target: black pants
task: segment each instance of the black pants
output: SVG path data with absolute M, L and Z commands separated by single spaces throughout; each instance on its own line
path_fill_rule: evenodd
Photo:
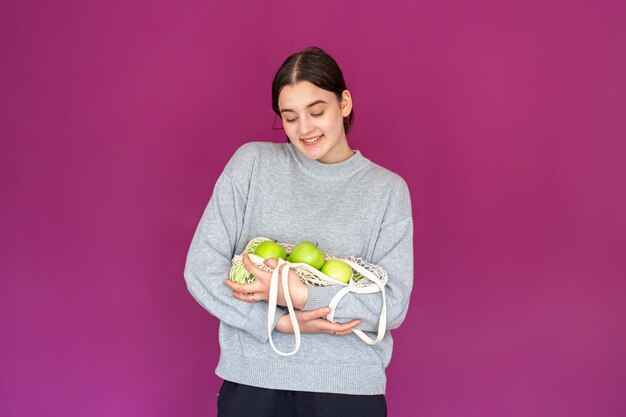
M 386 401 L 384 395 L 353 395 L 279 390 L 260 388 L 236 383 L 225 380 L 218 395 L 218 417 L 315 417 L 319 416 L 330 417 L 387 417 Z

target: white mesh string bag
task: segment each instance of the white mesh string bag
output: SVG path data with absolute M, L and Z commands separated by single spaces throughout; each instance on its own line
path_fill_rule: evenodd
M 352 330 L 359 338 L 371 345 L 378 343 L 384 336 L 386 329 L 386 311 L 385 288 L 388 279 L 387 274 L 383 269 L 360 258 L 354 257 L 337 258 L 331 254 L 324 252 L 325 260 L 338 259 L 349 265 L 352 269 L 352 277 L 347 284 L 335 280 L 309 265 L 304 263 L 292 263 L 279 259 L 277 267 L 273 270 L 263 263 L 264 259 L 253 253 L 259 244 L 270 239 L 263 237 L 258 237 L 251 240 L 240 255 L 233 256 L 230 276 L 235 282 L 246 283 L 254 282 L 254 277 L 248 273 L 243 264 L 243 253 L 248 253 L 251 260 L 257 267 L 272 273 L 270 284 L 268 319 L 268 334 L 271 347 L 279 354 L 285 356 L 293 355 L 299 350 L 301 339 L 299 327 L 295 314 L 288 286 L 288 275 L 290 269 L 294 269 L 303 283 L 317 287 L 327 286 L 332 284 L 345 286 L 333 298 L 329 304 L 330 312 L 327 316 L 328 321 L 333 321 L 336 307 L 341 299 L 349 292 L 366 294 L 380 292 L 382 299 L 382 306 L 379 319 L 377 338 L 372 339 L 364 332 L 358 329 Z M 274 345 L 272 337 L 272 325 L 276 314 L 278 287 L 280 279 L 294 331 L 295 341 L 295 348 L 290 352 L 282 352 Z M 287 243 L 279 243 L 289 255 L 294 245 Z M 284 265 L 281 276 L 279 277 L 280 265 Z

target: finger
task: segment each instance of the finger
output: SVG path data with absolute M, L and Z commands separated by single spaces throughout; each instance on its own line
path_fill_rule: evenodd
M 269 258 L 264 261 L 264 263 L 265 265 L 272 269 L 275 269 L 278 263 L 278 260 L 274 258 Z
M 247 284 L 239 284 L 229 279 L 225 279 L 224 281 L 227 286 L 233 290 L 239 293 L 245 294 L 246 293 L 252 293 L 256 292 L 260 290 L 258 283 L 254 282 Z
M 349 322 L 341 324 L 341 327 L 342 325 L 344 329 L 342 331 L 346 330 L 351 330 L 361 323 L 361 320 L 359 319 L 354 319 Z
M 251 260 L 248 254 L 244 253 L 242 257 L 243 264 L 246 270 L 254 275 L 256 275 L 257 270 L 259 270 L 259 269 Z
M 266 278 L 269 273 L 266 271 L 256 266 L 256 264 L 252 261 L 247 253 L 244 253 L 242 257 L 243 263 L 244 266 L 247 271 L 252 274 L 257 278 L 261 277 L 262 278 Z
M 308 321 L 317 319 L 325 317 L 326 315 L 330 313 L 330 308 L 326 307 L 323 307 L 308 311 L 303 312 L 302 317 L 303 321 Z
M 255 301 L 259 301 L 260 300 L 256 300 L 254 295 L 252 294 L 243 294 L 232 290 L 231 294 L 233 297 L 239 300 L 246 302 L 251 303 Z
M 357 319 L 356 319 L 349 322 L 343 323 L 336 323 L 328 322 L 332 324 L 329 327 L 331 333 L 333 332 L 338 333 L 349 332 L 358 325 L 361 321 Z

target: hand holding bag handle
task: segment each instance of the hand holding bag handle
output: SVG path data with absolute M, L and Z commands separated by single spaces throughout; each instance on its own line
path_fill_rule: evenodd
M 357 329 L 352 330 L 357 336 L 370 345 L 374 345 L 382 340 L 385 334 L 386 328 L 386 311 L 385 284 L 373 273 L 357 263 L 348 259 L 341 259 L 364 277 L 372 281 L 376 286 L 372 286 L 362 287 L 356 286 L 354 281 L 350 281 L 349 285 L 339 291 L 332 299 L 329 306 L 331 311 L 327 316 L 328 321 L 333 321 L 336 307 L 341 299 L 349 292 L 362 293 L 370 293 L 381 292 L 382 300 L 382 304 L 378 327 L 378 333 L 376 339 L 370 338 L 366 333 L 361 330 Z
M 295 312 L 289 291 L 288 282 L 289 268 L 302 266 L 308 269 L 313 268 L 306 264 L 293 264 L 279 259 L 276 267 L 272 273 L 270 284 L 268 316 L 268 334 L 270 343 L 274 351 L 283 356 L 289 356 L 295 354 L 299 349 L 301 342 L 301 336 Z M 375 344 L 381 341 L 385 334 L 386 326 L 386 303 L 384 287 L 384 283 L 371 272 L 357 263 L 347 259 L 342 259 L 364 277 L 372 281 L 376 286 L 361 287 L 354 285 L 354 280 L 334 296 L 329 306 L 330 312 L 327 317 L 328 321 L 333 321 L 335 309 L 340 300 L 349 292 L 364 293 L 374 293 L 380 291 L 383 298 L 383 302 L 379 322 L 377 339 L 372 339 L 363 331 L 356 329 L 352 330 L 357 336 L 367 343 L 371 345 Z M 277 305 L 277 298 L 279 274 L 295 337 L 295 346 L 293 351 L 286 353 L 278 350 L 273 342 L 272 334 L 273 330 L 272 325 L 274 321 Z

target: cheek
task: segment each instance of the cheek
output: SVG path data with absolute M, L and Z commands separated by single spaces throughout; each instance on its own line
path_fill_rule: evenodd
M 325 130 L 329 132 L 333 132 L 341 130 L 343 126 L 343 119 L 342 114 L 338 112 L 330 116 L 321 121 L 319 126 Z
M 298 138 L 298 130 L 297 125 L 293 124 L 283 123 L 283 128 L 285 133 L 290 139 L 294 140 Z

